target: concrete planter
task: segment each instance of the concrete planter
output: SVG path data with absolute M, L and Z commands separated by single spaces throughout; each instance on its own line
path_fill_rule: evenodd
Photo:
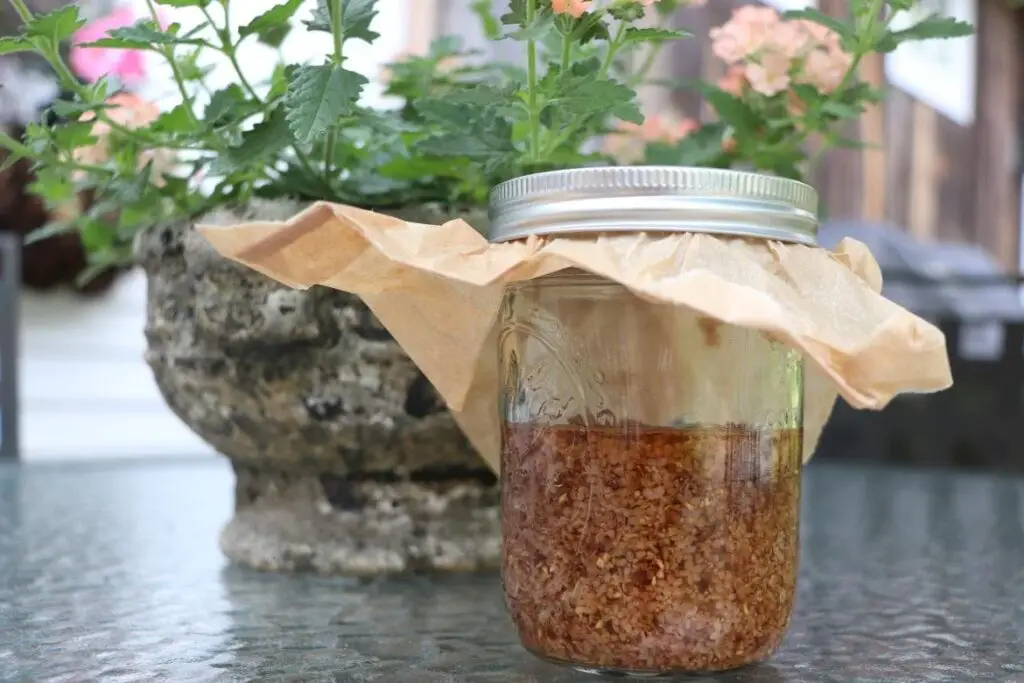
M 432 387 L 358 297 L 324 288 L 296 292 L 218 256 L 190 224 L 159 228 L 140 235 L 136 255 L 148 275 L 147 358 L 162 393 L 176 414 L 231 462 L 236 474 L 236 514 L 223 531 L 220 546 L 233 561 L 264 570 L 356 574 L 373 574 L 419 570 L 466 571 L 497 566 L 500 554 L 497 480 L 471 448 Z M 207 225 L 288 218 L 303 207 L 297 203 L 260 201 L 237 210 L 221 210 L 202 219 Z M 423 222 L 440 222 L 447 218 L 423 206 L 403 213 L 403 217 Z M 479 224 L 481 216 L 466 216 Z

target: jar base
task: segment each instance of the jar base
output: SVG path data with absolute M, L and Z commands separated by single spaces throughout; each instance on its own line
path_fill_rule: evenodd
M 641 680 L 659 680 L 704 679 L 708 676 L 726 672 L 743 670 L 760 664 L 765 660 L 756 660 L 730 669 L 701 671 L 685 670 L 681 669 L 637 670 L 611 667 L 591 666 L 540 653 L 528 647 L 523 646 L 531 655 L 547 663 L 597 677 L 618 678 Z

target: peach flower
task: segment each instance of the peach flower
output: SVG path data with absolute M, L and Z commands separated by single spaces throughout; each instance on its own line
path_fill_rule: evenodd
M 712 29 L 709 35 L 712 41 L 712 53 L 729 64 L 741 62 L 755 55 L 765 44 L 772 32 L 781 21 L 778 12 L 772 8 L 751 5 L 737 8 L 728 22 L 722 26 Z
M 800 26 L 802 30 L 808 34 L 813 43 L 830 51 L 842 49 L 839 35 L 827 27 L 815 22 L 808 20 L 796 20 L 794 23 Z
M 753 90 L 766 96 L 772 96 L 789 88 L 791 83 L 790 72 L 792 61 L 788 56 L 780 52 L 771 51 L 763 53 L 756 62 L 751 63 L 746 66 L 746 78 Z
M 725 75 L 719 80 L 717 84 L 719 88 L 737 97 L 741 96 L 747 87 L 746 68 L 742 65 L 731 65 Z
M 746 86 L 766 96 L 773 96 L 789 89 L 794 81 L 812 85 L 822 92 L 830 92 L 839 87 L 852 62 L 852 57 L 843 50 L 839 36 L 826 27 L 808 20 L 783 20 L 777 11 L 771 8 L 751 5 L 737 8 L 728 22 L 710 31 L 713 53 L 732 67 L 727 75 L 720 83 L 720 87 L 734 94 L 740 94 Z
M 841 50 L 831 51 L 818 48 L 811 51 L 804 60 L 801 71 L 798 77 L 799 82 L 810 84 L 821 92 L 826 93 L 836 90 L 841 84 L 852 64 L 852 56 Z
M 557 15 L 562 15 L 567 14 L 575 18 L 579 18 L 589 10 L 593 0 L 552 0 L 552 6 L 553 12 Z

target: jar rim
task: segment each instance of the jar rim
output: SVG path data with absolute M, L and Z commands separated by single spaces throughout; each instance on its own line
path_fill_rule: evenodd
M 492 190 L 489 204 L 490 242 L 501 242 L 546 235 L 578 236 L 602 233 L 699 232 L 817 245 L 818 193 L 811 187 L 796 180 L 743 171 L 671 166 L 626 166 L 582 168 L 531 174 L 501 183 Z

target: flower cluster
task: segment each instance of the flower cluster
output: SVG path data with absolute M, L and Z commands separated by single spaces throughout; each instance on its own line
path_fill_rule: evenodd
M 823 93 L 832 92 L 840 86 L 853 65 L 853 56 L 843 49 L 839 36 L 822 24 L 804 19 L 785 20 L 772 7 L 744 6 L 735 10 L 729 22 L 710 31 L 713 54 L 730 65 L 730 70 L 718 85 L 723 89 L 738 95 L 747 87 L 765 96 L 773 96 L 789 89 L 794 83 L 810 84 Z

